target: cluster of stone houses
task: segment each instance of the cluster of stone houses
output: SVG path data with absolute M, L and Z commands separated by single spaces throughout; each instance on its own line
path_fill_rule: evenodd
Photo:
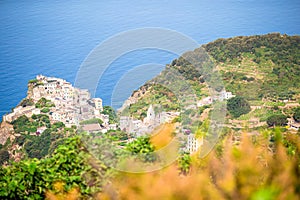
M 60 121 L 68 125 L 78 125 L 80 121 L 81 121 L 93 118 L 99 118 L 108 123 L 108 116 L 102 115 L 101 112 L 103 110 L 102 103 L 102 99 L 98 98 L 91 98 L 89 91 L 84 89 L 75 88 L 70 83 L 65 80 L 59 78 L 51 77 L 46 77 L 39 74 L 36 78 L 39 84 L 33 88 L 33 93 L 32 97 L 35 103 L 42 97 L 52 101 L 55 105 L 50 111 L 50 119 L 54 121 Z
M 210 97 L 206 97 L 197 102 L 197 107 L 199 107 L 212 104 L 214 100 L 215 101 L 222 101 L 227 100 L 233 97 L 234 97 L 236 96 L 231 93 L 233 92 L 226 92 L 226 90 L 222 90 L 219 94 L 213 97 L 209 96 Z
M 113 128 L 117 125 L 109 125 L 109 116 L 100 113 L 103 109 L 102 103 L 102 99 L 98 98 L 91 98 L 90 94 L 88 90 L 81 89 L 73 87 L 70 83 L 65 80 L 59 78 L 51 77 L 47 77 L 39 74 L 36 78 L 37 85 L 36 83 L 32 88 L 31 95 L 27 97 L 32 99 L 34 103 L 37 103 L 41 98 L 45 98 L 51 101 L 55 106 L 49 108 L 50 110 L 48 114 L 51 121 L 54 122 L 59 121 L 64 123 L 68 127 L 75 125 L 79 125 L 79 122 L 93 118 L 100 118 L 104 122 L 100 128 L 100 130 Z M 30 118 L 34 114 L 40 114 L 42 111 L 34 106 L 18 106 L 14 108 L 12 113 L 3 116 L 3 120 L 10 123 L 21 115 L 25 115 Z
M 179 116 L 181 112 L 163 112 L 156 114 L 154 110 L 153 105 L 150 105 L 147 112 L 147 116 L 142 120 L 138 120 L 131 117 L 125 116 L 121 116 L 120 119 L 120 129 L 127 132 L 132 134 L 136 137 L 143 136 L 143 135 L 151 133 L 155 128 L 161 124 L 166 123 L 170 123 L 174 118 Z M 198 151 L 201 145 L 203 145 L 203 137 L 199 138 L 195 138 L 194 134 L 189 133 L 185 133 L 184 136 L 186 138 L 186 142 L 185 146 L 182 150 L 186 151 L 192 154 Z
M 122 116 L 120 118 L 120 129 L 125 132 L 133 134 L 138 137 L 152 132 L 155 128 L 161 124 L 166 123 L 170 123 L 175 117 L 179 116 L 180 112 L 162 112 L 157 114 L 156 115 L 154 110 L 153 105 L 150 105 L 147 111 L 147 115 L 143 120 L 139 120 L 132 118 L 134 117 Z

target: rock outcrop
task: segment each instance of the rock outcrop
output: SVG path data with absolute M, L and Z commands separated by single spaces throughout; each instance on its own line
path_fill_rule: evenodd
M 10 141 L 14 140 L 13 130 L 13 126 L 11 124 L 4 122 L 3 121 L 0 125 L 0 144 L 4 145 L 8 138 L 10 138 Z

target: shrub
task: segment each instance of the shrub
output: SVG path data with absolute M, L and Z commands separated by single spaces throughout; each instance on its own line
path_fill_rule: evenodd
M 242 97 L 238 96 L 237 96 L 228 100 L 227 105 L 227 109 L 231 115 L 235 118 L 237 118 L 242 115 L 245 114 L 249 113 L 251 110 L 250 105 L 246 99 Z
M 103 121 L 101 119 L 97 118 L 94 118 L 90 119 L 83 121 L 80 122 L 80 125 L 93 124 L 98 123 L 99 124 L 103 124 Z
M 40 112 L 47 113 L 51 110 L 48 108 L 44 108 L 41 110 L 42 111 Z
M 300 107 L 297 107 L 295 110 L 293 117 L 295 121 L 300 122 Z
M 282 126 L 286 124 L 287 122 L 287 117 L 285 115 L 281 114 L 274 114 L 276 115 L 272 115 L 267 118 L 267 124 L 270 126 Z
M 0 151 L 0 165 L 1 165 L 5 162 L 9 160 L 10 157 L 8 151 L 4 149 L 3 149 L 1 150 Z
M 22 100 L 19 105 L 23 107 L 30 106 L 34 105 L 34 103 L 32 99 L 28 99 L 26 98 Z
M 134 141 L 128 144 L 126 147 L 127 150 L 132 153 L 132 155 L 136 156 L 145 162 L 152 162 L 156 160 L 156 158 L 153 152 L 154 152 L 154 148 L 150 141 L 150 137 L 146 136 L 145 136 L 137 138 L 135 141 Z

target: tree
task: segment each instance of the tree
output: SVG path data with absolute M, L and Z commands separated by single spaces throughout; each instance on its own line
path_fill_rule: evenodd
M 65 127 L 65 124 L 62 122 L 55 122 L 52 126 L 55 128 L 61 128 Z
M 144 137 L 139 137 L 134 141 L 128 144 L 126 148 L 128 151 L 132 153 L 132 155 L 139 157 L 143 161 L 148 162 L 152 162 L 156 160 L 156 158 L 153 152 L 154 152 L 154 148 L 150 141 L 150 137 L 146 136 L 142 136 Z
M 48 108 L 44 108 L 40 110 L 42 111 L 40 112 L 47 113 L 51 110 Z
M 284 126 L 287 122 L 287 116 L 286 116 L 282 114 L 276 114 L 269 116 L 267 119 L 267 124 L 270 126 Z
M 30 106 L 34 105 L 33 99 L 29 98 L 29 99 L 26 98 L 24 99 L 20 102 L 19 106 L 26 107 L 26 106 Z
M 80 122 L 80 125 L 93 124 L 98 123 L 99 124 L 103 124 L 103 121 L 101 119 L 97 118 L 94 118 L 90 119 L 83 121 Z
M 116 123 L 116 120 L 117 116 L 115 111 L 112 107 L 108 106 L 104 106 L 103 109 L 104 110 L 100 113 L 107 115 L 109 115 L 109 122 L 110 124 L 115 123 Z
M 183 152 L 185 153 L 182 153 L 178 159 L 178 165 L 180 170 L 183 174 L 187 174 L 189 172 L 191 163 L 191 158 L 189 153 L 187 152 Z
M 40 160 L 34 159 L 23 160 L 19 162 L 14 162 L 8 167 L 0 167 L 0 199 L 45 199 L 45 192 L 54 192 L 53 184 L 60 182 L 64 184 L 63 191 L 58 192 L 68 192 L 73 188 L 78 188 L 81 194 L 81 199 L 90 199 L 93 193 L 97 192 L 104 186 L 107 177 L 109 177 L 108 168 L 104 163 L 91 157 L 82 142 L 80 137 L 77 136 L 66 140 L 63 145 L 60 145 L 54 152 L 51 157 L 45 158 Z
M 7 150 L 3 149 L 1 150 L 0 151 L 0 165 L 1 165 L 5 162 L 9 160 L 10 156 L 9 157 L 9 152 Z
M 295 121 L 300 122 L 300 107 L 297 107 L 295 110 L 293 117 Z
M 242 97 L 238 96 L 231 98 L 227 101 L 227 109 L 231 115 L 235 118 L 236 118 L 244 114 L 246 114 L 250 112 L 251 110 L 250 105 L 246 99 Z
M 36 108 L 41 108 L 50 107 L 54 107 L 55 105 L 55 104 L 51 102 L 52 101 L 45 99 L 47 98 L 42 97 L 42 98 L 38 100 L 38 101 L 35 105 Z

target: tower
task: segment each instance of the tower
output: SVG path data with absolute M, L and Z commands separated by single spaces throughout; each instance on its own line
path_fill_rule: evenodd
M 151 104 L 148 109 L 147 112 L 147 116 L 144 120 L 144 123 L 151 124 L 153 124 L 155 121 L 155 114 L 152 104 Z

